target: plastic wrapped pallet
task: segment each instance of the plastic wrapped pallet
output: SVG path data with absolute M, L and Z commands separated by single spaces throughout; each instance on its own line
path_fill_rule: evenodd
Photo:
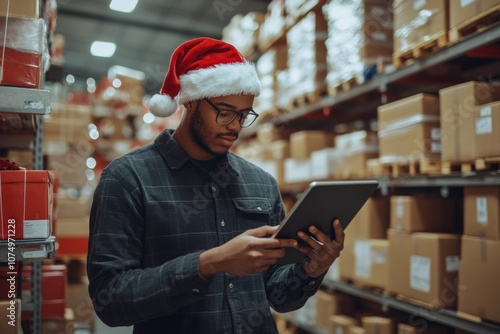
M 264 51 L 268 49 L 271 45 L 271 44 L 282 36 L 285 25 L 285 18 L 283 1 L 275 0 L 269 3 L 268 9 L 263 22 L 260 27 L 259 32 L 258 43 L 258 47 L 260 51 Z
M 327 34 L 327 28 L 325 19 L 321 12 L 310 12 L 290 29 L 287 34 L 288 52 L 288 78 L 292 95 L 296 97 L 310 93 L 319 92 L 326 89 L 325 79 L 326 77 L 326 51 L 325 42 Z
M 285 69 L 287 65 L 287 51 L 286 46 L 277 46 L 270 49 L 263 54 L 256 63 L 257 72 L 262 86 L 261 93 L 256 100 L 256 109 L 261 113 L 273 110 L 276 106 L 277 94 L 276 94 L 278 83 L 278 72 Z
M 376 69 L 376 63 L 391 60 L 393 50 L 392 39 L 393 31 L 391 6 L 389 1 L 361 0 L 332 0 L 322 7 L 328 22 L 328 38 L 325 43 L 328 51 L 327 61 L 328 65 L 327 81 L 329 86 L 335 87 L 354 78 L 359 83 L 370 76 L 367 69 Z
M 243 16 L 240 14 L 235 15 L 227 26 L 223 30 L 222 39 L 235 46 L 243 55 L 248 56 L 252 54 L 255 50 L 257 48 L 259 32 L 259 28 L 264 20 L 264 13 L 251 12 Z
M 42 19 L 21 19 L 9 17 L 0 17 L 0 36 L 5 37 L 0 40 L 0 85 L 4 85 L 31 88 L 40 88 L 42 75 L 49 65 L 49 55 L 46 34 L 46 22 Z

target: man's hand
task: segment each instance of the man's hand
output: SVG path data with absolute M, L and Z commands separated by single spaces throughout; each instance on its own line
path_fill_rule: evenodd
M 338 258 L 344 246 L 344 234 L 343 229 L 339 221 L 336 220 L 332 223 L 335 231 L 335 239 L 332 240 L 318 229 L 312 225 L 309 229 L 314 238 L 302 232 L 298 232 L 298 236 L 307 243 L 311 247 L 297 246 L 298 249 L 309 257 L 311 260 L 305 263 L 305 269 L 308 276 L 313 278 L 318 277 L 325 273 L 329 268 L 336 258 Z
M 203 252 L 200 256 L 200 274 L 206 278 L 211 277 L 218 273 L 225 272 L 236 275 L 247 275 L 260 273 L 268 269 L 284 256 L 284 247 L 297 247 L 297 241 L 292 239 L 278 239 L 267 237 L 277 231 L 277 227 L 265 226 L 246 231 L 228 242 L 218 247 Z

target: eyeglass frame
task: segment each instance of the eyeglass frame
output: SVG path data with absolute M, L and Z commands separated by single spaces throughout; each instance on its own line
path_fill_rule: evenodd
M 233 115 L 229 121 L 225 122 L 220 122 L 219 120 L 219 116 L 223 111 L 215 104 L 207 98 L 202 99 L 205 100 L 217 113 L 216 119 L 215 119 L 217 124 L 222 125 L 227 125 L 231 123 L 235 120 L 235 118 L 239 116 L 239 123 L 242 128 L 247 128 L 253 124 L 258 117 L 259 115 L 252 109 L 251 109 L 247 112 L 242 112 L 226 109 L 223 110 L 226 112 L 231 112 L 234 114 Z M 255 116 L 255 117 L 251 123 L 245 126 L 243 126 L 243 119 L 247 117 L 249 115 L 251 115 Z

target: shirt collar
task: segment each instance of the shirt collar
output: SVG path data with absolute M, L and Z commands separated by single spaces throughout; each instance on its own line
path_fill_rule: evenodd
M 178 169 L 182 167 L 186 162 L 191 161 L 191 157 L 181 148 L 173 138 L 172 135 L 175 131 L 172 129 L 166 129 L 154 140 L 155 144 L 160 154 L 171 170 L 172 169 Z M 238 176 L 240 173 L 237 162 L 233 153 L 229 152 L 219 163 L 219 167 L 215 169 L 225 169 L 227 165 L 230 169 L 231 168 Z

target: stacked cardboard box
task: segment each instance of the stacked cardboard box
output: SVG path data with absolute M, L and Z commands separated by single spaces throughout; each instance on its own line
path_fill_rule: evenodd
M 363 285 L 385 289 L 388 285 L 389 275 L 389 260 L 388 253 L 389 245 L 386 236 L 386 232 L 389 226 L 389 221 L 390 213 L 388 197 L 371 197 L 365 204 L 354 218 L 347 228 L 346 233 L 349 237 L 345 239 L 344 249 L 341 256 L 338 260 L 339 264 L 340 277 L 344 280 L 349 280 L 354 282 L 359 285 Z
M 474 0 L 472 1 L 460 1 L 459 3 L 451 5 L 449 14 L 450 36 L 449 36 L 451 41 L 456 41 L 459 36 L 454 35 L 453 30 L 459 27 L 463 24 L 467 22 L 472 18 L 480 16 L 485 12 L 499 6 L 500 4 L 498 0 Z
M 245 15 L 238 14 L 233 16 L 229 24 L 222 30 L 222 39 L 233 45 L 246 57 L 250 57 L 257 49 L 259 33 L 259 28 L 263 22 L 265 17 L 263 13 L 255 12 L 250 12 Z
M 425 1 L 399 0 L 393 2 L 394 14 L 394 54 L 400 54 L 413 48 L 423 43 L 428 43 L 440 39 L 440 43 L 445 44 L 448 39 L 448 0 Z
M 383 105 L 378 108 L 378 115 L 379 133 L 378 131 L 380 162 L 397 162 L 418 161 L 425 158 L 439 159 L 441 151 L 441 139 L 439 105 L 439 97 L 426 94 L 419 94 Z
M 490 139 L 488 122 L 493 119 L 486 119 L 487 115 L 481 116 L 481 109 L 476 110 L 479 106 L 488 104 L 495 101 L 500 101 L 500 84 L 473 81 L 461 84 L 439 90 L 440 102 L 440 115 L 442 131 L 442 153 L 441 157 L 442 161 L 453 162 L 472 162 L 478 155 L 476 151 L 476 135 L 482 143 L 484 138 Z M 491 109 L 491 116 L 497 115 Z M 491 143 L 485 146 L 497 147 Z M 490 112 L 484 109 L 483 114 L 487 114 Z M 479 151 L 485 150 L 489 149 L 485 147 Z M 479 121 L 479 130 L 476 125 Z M 490 130 L 493 130 L 493 122 Z M 486 128 L 483 126 L 486 121 Z
M 400 295 L 423 302 L 434 307 L 443 308 L 456 307 L 458 265 L 460 256 L 460 236 L 451 232 L 456 230 L 454 199 L 449 199 L 401 196 L 391 197 L 391 227 L 388 231 L 389 247 L 389 269 L 391 273 L 389 277 L 389 290 Z
M 286 46 L 275 46 L 261 55 L 256 64 L 257 72 L 262 85 L 262 89 L 258 98 L 256 98 L 256 104 L 255 109 L 258 110 L 261 115 L 273 110 L 277 104 L 277 97 L 276 93 L 278 88 L 277 80 L 279 71 L 285 70 L 287 65 L 287 50 Z
M 328 38 L 326 42 L 328 56 L 327 57 L 328 70 L 327 81 L 328 86 L 334 87 L 355 77 L 360 84 L 364 79 L 363 71 L 367 68 L 374 67 L 378 62 L 391 59 L 393 51 L 393 45 L 392 38 L 393 34 L 391 2 L 382 0 L 362 0 L 348 1 L 334 0 L 322 7 L 328 22 Z
M 258 47 L 260 51 L 265 51 L 275 42 L 283 36 L 283 32 L 285 27 L 285 13 L 283 1 L 279 0 L 272 0 L 269 4 L 264 20 L 259 29 L 258 43 Z
M 475 108 L 475 152 L 476 158 L 500 157 L 500 102 L 493 102 L 488 104 L 482 105 Z
M 288 68 L 280 72 L 278 78 L 278 107 L 285 109 L 289 109 L 292 104 L 294 98 L 311 94 L 319 94 L 326 90 L 326 85 L 325 80 L 327 72 L 326 65 L 326 47 L 324 42 L 326 38 L 327 26 L 326 20 L 320 10 L 310 12 L 303 18 L 288 30 L 286 37 L 288 52 Z
M 500 293 L 497 287 L 500 276 L 500 268 L 498 264 L 500 260 L 500 187 L 483 186 L 485 187 L 465 187 L 464 192 L 464 234 L 462 238 L 462 247 L 461 251 L 462 257 L 460 265 L 459 280 L 460 291 L 458 305 L 458 310 L 495 322 L 500 322 L 500 312 L 495 301 L 500 298 Z

